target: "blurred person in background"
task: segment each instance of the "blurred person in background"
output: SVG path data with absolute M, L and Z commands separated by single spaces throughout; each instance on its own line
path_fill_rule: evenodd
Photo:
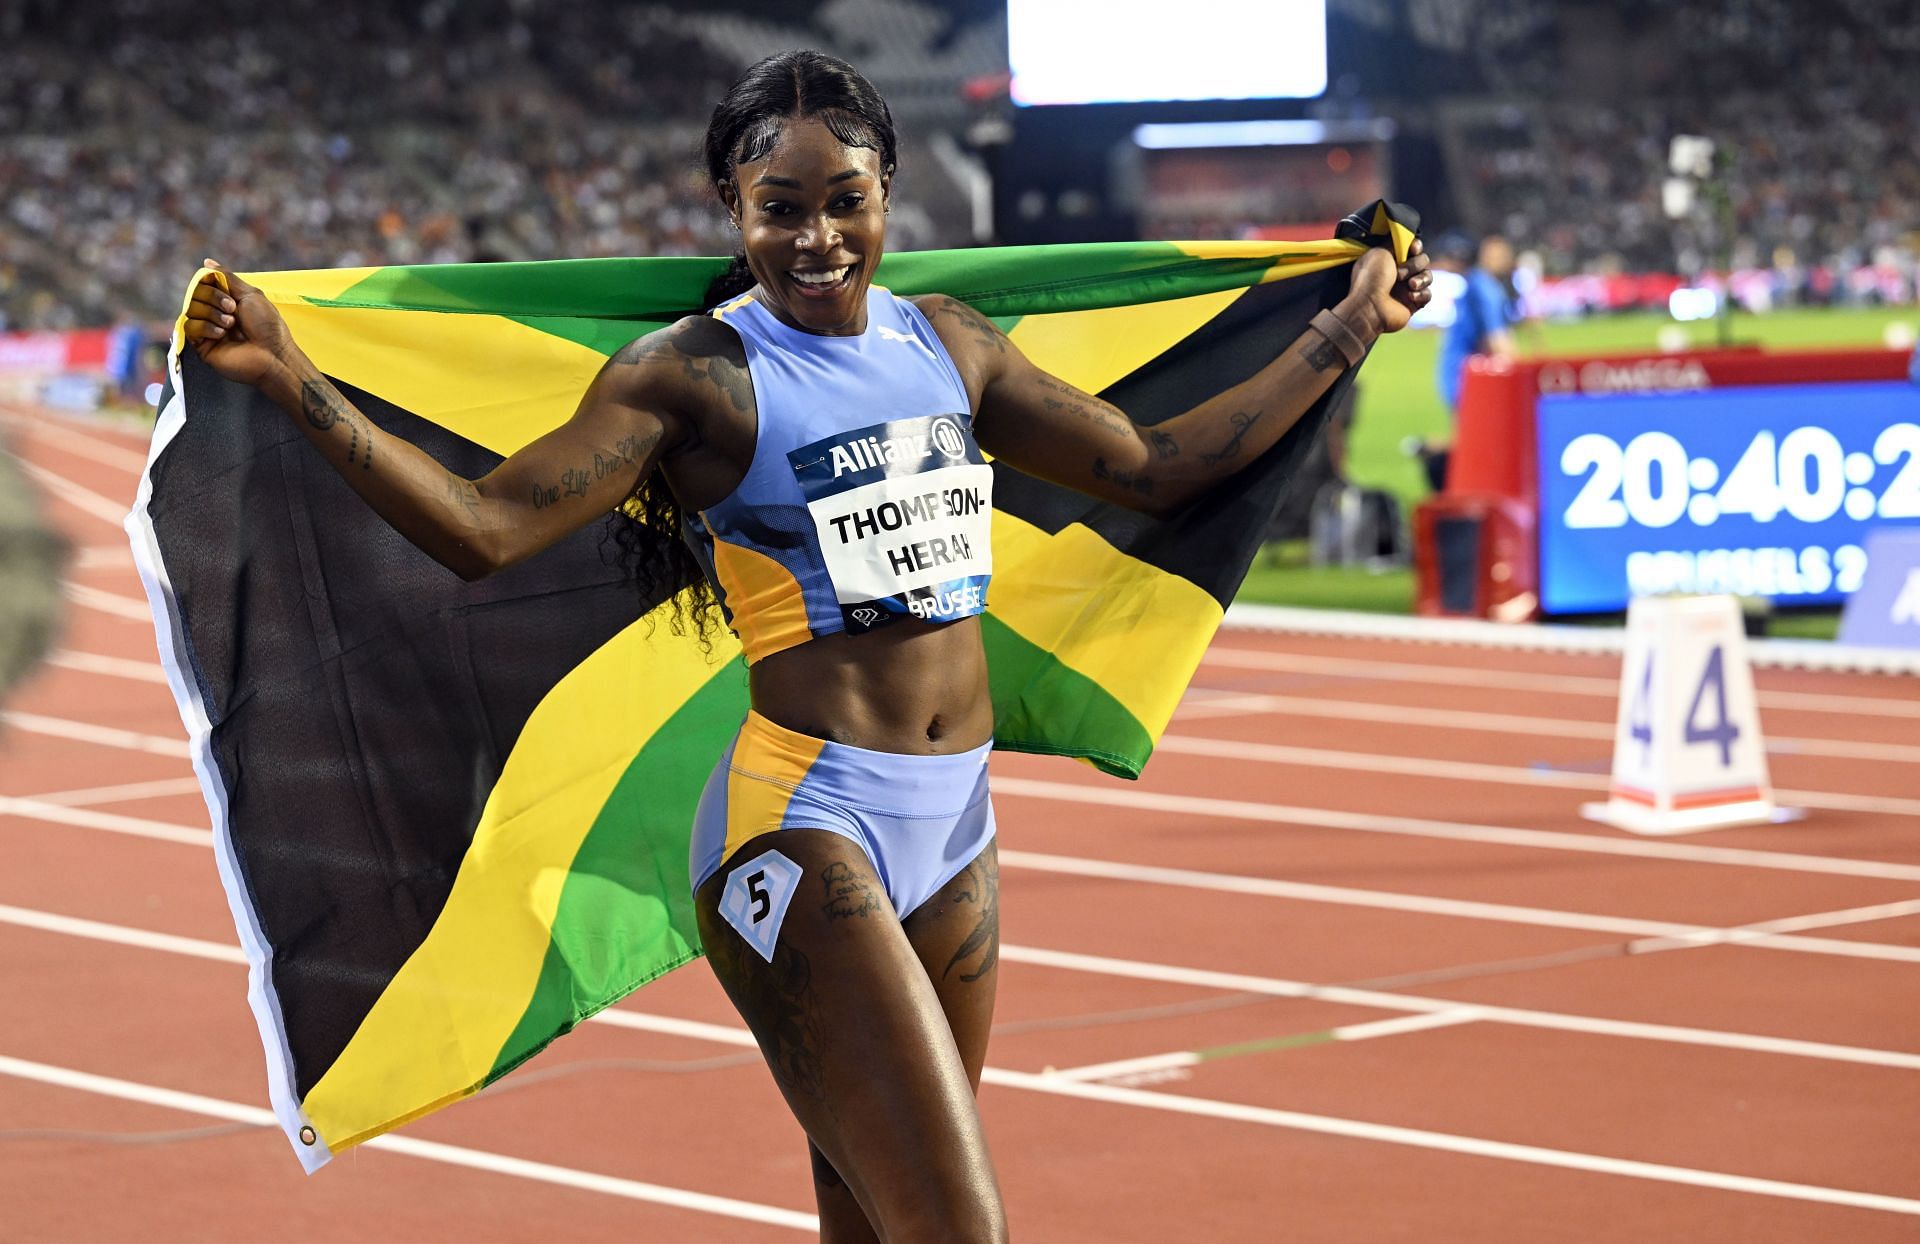
M 1457 414 L 1459 394 L 1469 358 L 1478 355 L 1509 360 L 1516 354 L 1514 330 L 1521 320 L 1514 284 L 1515 252 L 1506 238 L 1496 234 L 1481 239 L 1473 266 L 1464 272 L 1464 283 L 1455 300 L 1453 321 L 1444 329 L 1436 371 L 1436 386 L 1451 416 Z M 1437 493 L 1445 488 L 1452 438 L 1444 442 L 1428 440 L 1410 446 L 1420 460 L 1430 489 Z M 1453 270 L 1463 261 L 1464 237 L 1435 260 Z

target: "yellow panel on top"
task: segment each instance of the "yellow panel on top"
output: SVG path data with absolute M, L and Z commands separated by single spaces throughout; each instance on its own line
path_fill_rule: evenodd
M 1238 298 L 1243 291 L 1237 289 L 1185 298 L 1102 309 L 1024 316 L 1008 336 L 1035 365 L 1046 372 L 1095 394 L 1142 366 L 1211 320 Z
M 603 355 L 587 347 L 498 316 L 328 306 L 275 298 L 299 346 L 327 375 L 362 389 L 504 456 L 567 421 L 584 391 L 606 361 Z
M 296 300 L 328 302 L 339 298 L 362 281 L 383 269 L 379 267 L 348 268 L 283 271 L 252 275 L 242 274 L 243 278 L 261 290 L 279 307 Z
M 1350 263 L 1367 248 L 1362 243 L 1337 239 L 1294 244 L 1270 241 L 1195 241 L 1171 243 L 1182 252 L 1198 259 L 1269 259 L 1272 265 L 1261 277 L 1259 283 L 1264 284 L 1320 271 Z
M 708 658 L 692 643 L 660 643 L 650 632 L 666 623 L 667 604 L 635 622 L 567 674 L 539 703 L 521 733 L 488 799 L 445 906 L 426 938 L 387 986 L 344 1050 L 303 1101 L 306 1116 L 330 1151 L 337 1152 L 474 1091 L 493 1070 L 497 1056 L 527 1009 L 549 949 L 552 925 L 573 860 L 601 809 L 637 753 L 672 715 L 739 652 L 730 635 L 716 635 Z
M 990 591 L 990 613 L 1022 636 L 1106 689 L 1156 740 L 1167 725 L 1224 613 L 1211 595 L 1187 579 L 1123 554 L 1083 524 L 1071 524 L 1052 535 L 1003 511 L 993 513 L 995 582 Z

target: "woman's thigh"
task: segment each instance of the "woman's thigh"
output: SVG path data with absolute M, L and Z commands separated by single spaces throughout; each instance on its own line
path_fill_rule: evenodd
M 903 928 L 935 991 L 972 1085 L 977 1092 L 990 1034 L 998 983 L 999 924 L 997 846 L 991 839 L 973 860 L 903 921 Z
M 863 850 L 851 840 L 825 830 L 794 829 L 761 836 L 742 848 L 698 892 L 700 930 L 713 970 L 756 1038 L 785 1099 L 817 1148 L 831 1162 L 883 1239 L 1004 1239 L 1003 1216 L 972 1093 L 979 1059 L 963 1060 L 931 974 L 896 915 Z M 724 900 L 742 921 L 762 912 L 778 929 L 753 928 L 772 953 L 769 960 L 720 913 Z M 786 878 L 782 894 L 774 895 L 754 876 Z M 792 867 L 769 857 L 776 850 Z

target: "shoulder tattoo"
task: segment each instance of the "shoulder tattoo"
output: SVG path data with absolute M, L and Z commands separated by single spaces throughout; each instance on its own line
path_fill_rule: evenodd
M 736 332 L 708 316 L 688 317 L 674 325 L 630 342 L 611 358 L 614 364 L 652 366 L 674 369 L 694 387 L 709 387 L 737 412 L 750 414 L 754 409 L 752 389 L 744 346 Z

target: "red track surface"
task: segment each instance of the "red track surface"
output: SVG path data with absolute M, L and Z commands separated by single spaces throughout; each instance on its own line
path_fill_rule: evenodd
M 1006 952 L 993 1067 L 1016 1073 L 983 1090 L 983 1107 L 1016 1232 L 1022 1240 L 1912 1240 L 1920 1230 L 1920 681 L 1760 670 L 1775 783 L 1817 805 L 1807 822 L 1657 842 L 1629 838 L 1578 818 L 1605 772 L 1617 662 L 1600 658 L 1224 633 L 1144 782 L 1125 786 L 1066 762 L 999 756 Z M 67 798 L 66 812 L 0 802 L 0 997 L 0 1109 L 0 1238 L 29 1241 L 393 1238 L 437 1240 L 796 1240 L 805 1231 L 367 1147 L 307 1179 L 274 1128 L 127 1144 L 67 1133 L 166 1133 L 220 1122 L 98 1083 L 52 1083 L 55 1067 L 259 1108 L 267 1094 L 242 968 L 205 945 L 153 943 L 148 933 L 233 945 L 235 939 L 207 847 L 119 830 L 208 826 L 181 750 L 132 737 L 60 738 L 70 723 L 183 739 L 115 512 L 131 503 L 143 437 L 16 412 L 7 419 L 15 453 L 85 493 L 41 476 L 48 515 L 77 549 L 60 659 L 13 693 L 0 737 L 0 796 Z M 490 1093 L 412 1126 L 404 1135 L 592 1174 L 810 1212 L 804 1147 L 755 1055 L 727 1042 L 590 1024 Z M 1036 1072 L 1267 1041 L 1267 1047 L 1170 1070 L 1100 1101 L 1063 1094 L 1110 1081 L 1037 1078 Z M 638 993 L 619 1009 L 739 1028 L 710 976 L 696 965 Z M 1891 912 L 1804 922 L 1787 941 L 1658 950 L 1671 925 L 1722 928 L 1886 904 Z M 1352 1041 L 1271 1042 L 1434 1010 L 1431 998 L 1508 1010 Z M 1602 680 L 1529 691 L 1413 680 L 1385 663 Z M 1459 827 L 1516 827 L 1647 848 L 1635 856 L 1463 839 Z M 1401 707 L 1396 721 L 1304 714 L 1262 698 Z M 1431 709 L 1536 718 L 1497 731 L 1428 719 Z M 1100 875 L 1079 860 L 1191 871 L 1199 876 Z M 1700 847 L 1753 849 L 1788 867 L 1685 855 Z M 1300 983 L 1364 985 L 1375 996 L 1294 997 Z M 1500 766 L 1502 772 L 1399 771 L 1422 759 Z M 60 822 L 71 812 L 136 818 L 114 829 Z M 1217 747 L 1206 740 L 1346 754 L 1338 757 Z M 1868 862 L 1847 875 L 1818 870 L 1818 858 Z M 68 925 L 46 928 L 49 913 L 137 932 Z M 1399 820 L 1327 825 L 1327 811 Z M 159 780 L 179 785 L 133 793 L 99 789 Z M 1036 963 L 1042 950 L 1104 960 Z M 1679 1027 L 1611 1029 L 1594 1019 Z M 134 662 L 102 672 L 86 656 Z

